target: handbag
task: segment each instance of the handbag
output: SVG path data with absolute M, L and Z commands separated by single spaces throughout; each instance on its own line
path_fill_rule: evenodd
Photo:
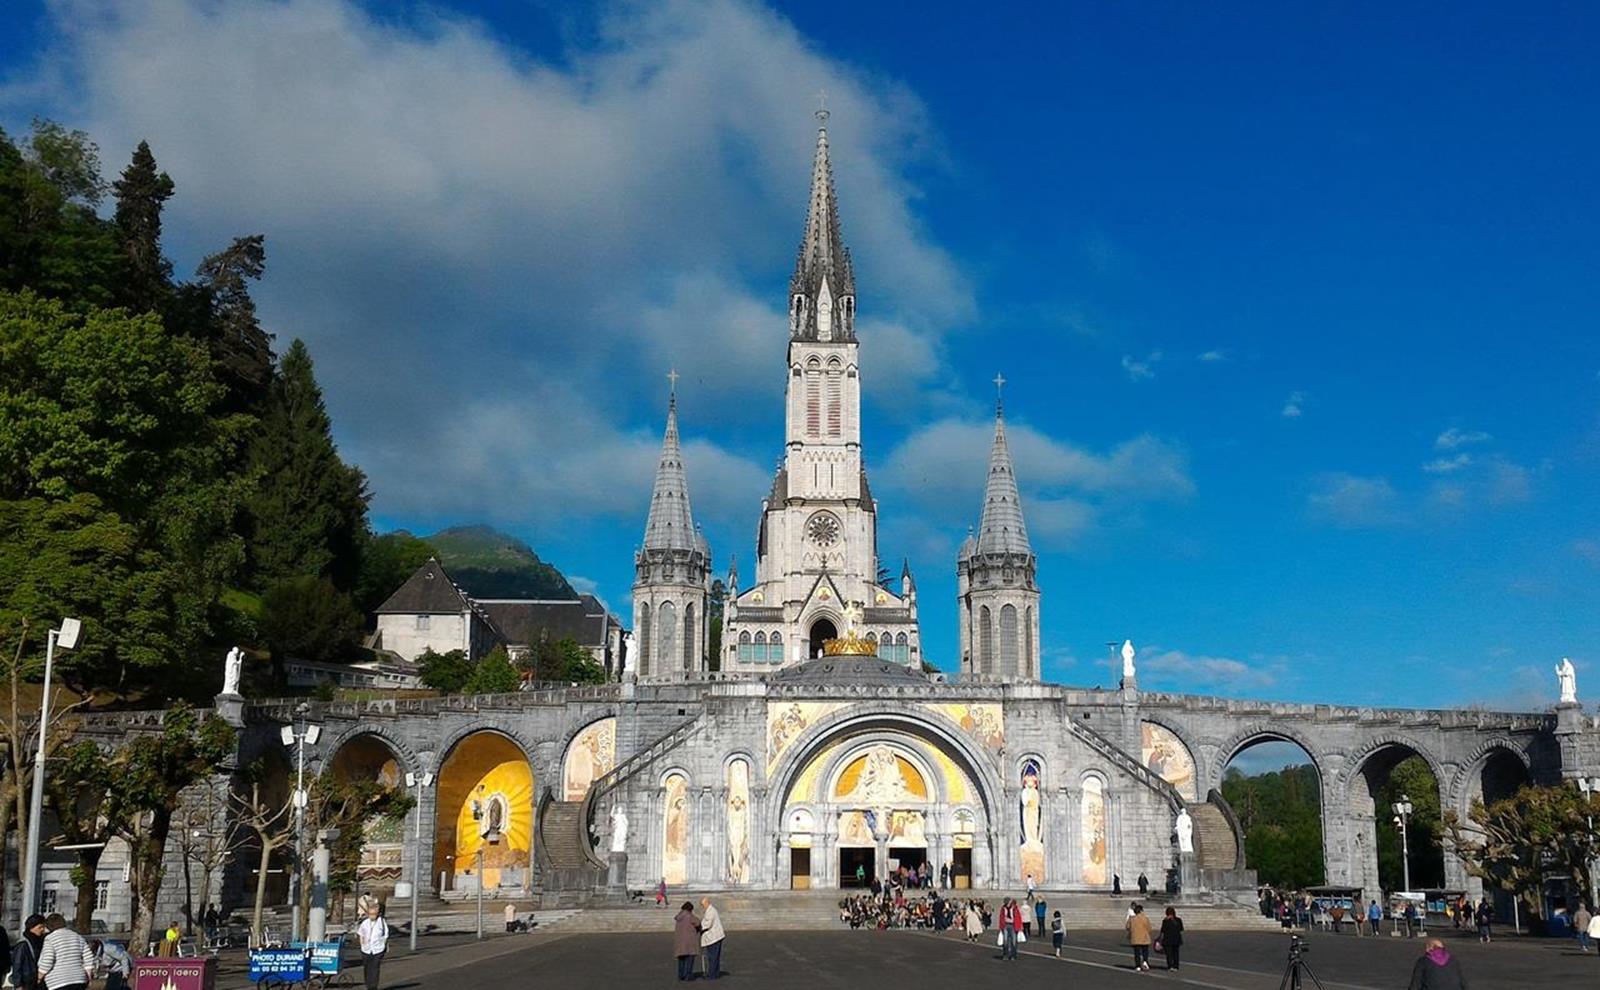
M 1164 951 L 1162 939 L 1158 938 L 1153 942 L 1152 947 L 1153 951 L 1160 952 Z
M 997 930 L 996 935 L 996 942 L 997 946 L 1002 947 L 1004 946 L 1004 935 L 1003 931 Z
M 1027 935 L 1025 930 L 1017 930 L 1017 939 L 1019 943 L 1023 943 L 1027 942 Z

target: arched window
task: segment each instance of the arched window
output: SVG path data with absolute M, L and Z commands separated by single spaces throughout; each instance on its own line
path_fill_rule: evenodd
M 738 639 L 738 651 L 737 655 L 740 662 L 751 662 L 754 658 L 751 634 L 746 630 L 740 632 Z
M 842 436 L 842 389 L 840 368 L 835 364 L 828 369 L 826 387 L 827 411 L 827 432 L 830 439 Z
M 769 645 L 767 657 L 768 661 L 774 663 L 780 663 L 784 661 L 783 646 L 783 638 L 781 632 L 773 632 L 769 639 Z
M 698 642 L 695 605 L 690 603 L 685 606 L 684 621 L 684 632 L 683 671 L 693 671 L 696 667 L 696 655 L 698 648 Z
M 656 669 L 661 672 L 669 674 L 674 669 L 677 650 L 678 619 L 676 606 L 672 601 L 662 603 L 659 609 L 657 662 Z
M 819 437 L 822 429 L 822 392 L 821 371 L 819 363 L 814 360 L 808 364 L 805 378 L 806 398 L 806 434 L 811 437 Z
M 994 669 L 994 655 L 993 626 L 991 612 L 988 606 L 982 606 L 980 610 L 979 629 L 979 654 L 980 660 L 978 664 L 979 672 L 986 673 L 992 673 Z
M 1034 643 L 1034 617 L 1033 608 L 1030 606 L 1026 609 L 1024 627 L 1021 632 L 1022 638 L 1024 666 L 1023 673 L 1027 676 L 1037 678 L 1039 673 L 1035 666 L 1033 647 Z
M 1002 607 L 1000 615 L 999 672 L 1005 677 L 1015 677 L 1018 673 L 1018 613 L 1014 605 L 1008 603 Z
M 636 670 L 642 676 L 651 673 L 651 608 L 647 605 L 640 610 L 637 643 L 638 655 L 633 660 Z

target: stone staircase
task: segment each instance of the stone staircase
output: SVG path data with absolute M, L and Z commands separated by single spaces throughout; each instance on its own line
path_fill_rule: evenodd
M 1194 825 L 1194 844 L 1201 870 L 1232 871 L 1241 867 L 1238 845 L 1232 825 L 1227 816 L 1218 805 L 1209 802 L 1188 804 Z
M 729 930 L 849 930 L 838 920 L 838 901 L 849 892 L 832 890 L 724 893 L 710 894 Z M 635 902 L 625 906 L 589 907 L 542 926 L 541 930 L 592 933 L 670 933 L 678 906 L 692 900 L 698 913 L 700 894 L 678 891 L 669 894 L 667 908 L 656 908 L 653 902 Z M 1121 930 L 1131 898 L 1080 892 L 1042 892 L 1050 911 L 1060 910 L 1069 930 Z M 1227 903 L 1185 904 L 1179 901 L 1177 906 L 1187 928 L 1195 930 L 1277 930 L 1277 924 L 1254 909 Z M 1142 900 L 1147 910 L 1159 917 L 1167 903 L 1157 897 Z M 996 909 L 1004 892 L 974 892 Z
M 582 837 L 586 824 L 583 819 L 584 807 L 583 802 L 552 801 L 545 808 L 541 823 L 549 868 L 580 870 L 591 865 Z

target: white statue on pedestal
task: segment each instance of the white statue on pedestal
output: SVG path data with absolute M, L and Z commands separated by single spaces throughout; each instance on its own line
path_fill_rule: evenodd
M 1192 819 L 1186 807 L 1180 809 L 1177 815 L 1174 826 L 1180 854 L 1190 854 L 1194 853 L 1193 838 L 1193 824 Z
M 235 646 L 228 653 L 225 658 L 224 673 L 223 695 L 234 696 L 239 696 L 239 685 L 242 672 L 243 653 L 239 647 Z
M 1134 680 L 1136 675 L 1135 666 L 1135 650 L 1131 640 L 1126 640 L 1121 648 L 1121 655 L 1123 663 L 1123 669 L 1122 676 L 1124 680 Z
M 628 818 L 620 804 L 613 808 L 610 818 L 611 824 L 611 837 L 610 848 L 612 852 L 625 852 L 629 825 Z
M 622 660 L 620 665 L 619 674 L 634 672 L 638 667 L 636 654 L 635 635 L 631 630 L 623 634 L 622 641 Z
M 1577 704 L 1576 681 L 1576 672 L 1574 666 L 1569 658 L 1564 658 L 1555 669 L 1560 691 L 1559 700 L 1561 704 Z

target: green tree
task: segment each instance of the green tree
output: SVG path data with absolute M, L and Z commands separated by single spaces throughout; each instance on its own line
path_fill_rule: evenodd
M 264 237 L 259 234 L 235 239 L 227 249 L 206 257 L 196 270 L 206 302 L 207 340 L 219 379 L 228 389 L 236 411 L 255 411 L 265 397 L 274 372 L 272 337 L 260 324 L 248 284 L 261 278 L 265 264 Z
M 101 660 L 102 686 L 123 691 L 171 682 L 164 675 L 193 658 L 207 639 L 213 605 L 242 558 L 242 543 L 232 526 L 246 481 L 227 474 L 248 419 L 212 414 L 220 392 L 202 348 L 166 334 L 158 317 L 92 309 L 79 313 L 31 293 L 0 292 L 0 521 L 18 543 L 4 547 L 14 572 L 32 571 L 29 612 L 42 619 L 77 612 L 116 635 L 90 636 L 76 665 Z M 27 561 L 26 556 L 74 565 L 70 583 Z
M 220 769 L 234 750 L 235 734 L 231 727 L 212 714 L 202 719 L 189 705 L 180 702 L 166 710 L 158 733 L 135 736 L 113 756 L 116 781 L 107 801 L 105 814 L 118 823 L 117 832 L 129 843 L 133 872 L 135 910 L 130 945 L 148 944 L 164 876 L 164 860 L 173 818 L 185 789 Z
M 359 550 L 366 533 L 367 489 L 363 473 L 341 461 L 331 435 L 331 424 L 306 346 L 296 339 L 284 354 L 249 449 L 249 462 L 258 486 L 248 505 L 251 522 L 250 557 L 257 585 L 263 589 L 288 579 L 308 575 L 327 576 L 339 590 L 353 589 L 359 569 Z
M 120 276 L 117 245 L 112 226 L 94 213 L 104 189 L 98 173 L 98 150 L 82 131 L 68 131 L 51 122 L 36 120 L 30 144 L 22 149 L 0 130 L 0 289 L 18 291 L 27 287 L 76 309 L 112 303 Z
M 401 789 L 388 786 L 377 780 L 344 780 L 331 770 L 326 770 L 311 780 L 307 789 L 306 828 L 309 835 L 328 829 L 337 829 L 339 834 L 330 847 L 329 891 L 339 898 L 354 888 L 360 857 L 368 829 L 377 821 L 403 819 L 415 804 L 413 798 Z M 299 894 L 303 925 L 310 908 L 311 884 L 301 884 Z M 301 868 L 303 876 L 311 876 L 314 843 L 307 843 Z
M 460 693 L 473 673 L 473 667 L 467 660 L 465 652 L 459 649 L 438 653 L 426 648 L 418 658 L 419 674 L 422 683 L 445 694 Z
M 260 624 L 261 634 L 271 649 L 275 668 L 281 674 L 283 661 L 291 658 L 321 662 L 347 660 L 358 645 L 362 621 L 347 595 L 337 589 L 326 576 L 304 575 L 286 579 L 275 584 L 264 594 Z
M 1248 776 L 1233 768 L 1225 774 L 1221 790 L 1238 817 L 1245 836 L 1246 860 L 1262 882 L 1284 889 L 1297 889 L 1324 882 L 1320 809 L 1320 784 L 1314 766 L 1304 765 Z
M 162 255 L 160 242 L 164 204 L 174 193 L 174 183 L 166 173 L 160 171 L 147 142 L 141 141 L 121 177 L 113 183 L 116 203 L 113 218 L 125 273 L 117 302 L 139 313 L 160 309 L 170 296 L 172 266 Z
M 713 579 L 707 599 L 707 613 L 708 627 L 707 646 L 708 654 L 707 661 L 709 670 L 720 671 L 722 659 L 722 637 L 727 591 L 726 586 L 721 579 Z
M 360 557 L 360 569 L 355 591 L 355 602 L 363 615 L 371 614 L 421 566 L 437 554 L 429 543 L 402 530 L 379 535 L 367 533 Z
M 522 660 L 522 668 L 528 672 L 531 680 L 538 682 L 579 683 L 604 683 L 606 674 L 603 668 L 584 647 L 569 637 L 556 640 L 543 636 Z
M 76 862 L 70 875 L 77 892 L 74 925 L 78 931 L 92 931 L 97 871 L 106 844 L 125 827 L 125 822 L 111 818 L 108 814 L 112 791 L 117 785 L 115 764 L 93 741 L 79 741 L 67 747 L 52 760 L 46 780 L 46 796 L 65 844 L 73 846 Z
M 1438 784 L 1426 760 L 1415 754 L 1396 765 L 1375 796 L 1376 836 L 1380 882 L 1385 890 L 1404 890 L 1404 864 L 1401 853 L 1400 829 L 1393 822 L 1392 807 L 1404 797 L 1409 799 L 1414 809 L 1408 823 L 1407 832 L 1411 885 L 1412 891 L 1440 887 L 1444 885 L 1444 859 L 1441 839 L 1443 827 Z
M 467 694 L 496 694 L 515 692 L 521 685 L 521 676 L 511 663 L 505 648 L 497 645 L 474 666 L 460 692 Z
M 1508 798 L 1486 805 L 1481 799 L 1474 799 L 1464 821 L 1453 809 L 1444 814 L 1444 830 L 1468 874 L 1513 894 L 1522 902 L 1525 913 L 1541 918 L 1544 911 L 1541 894 L 1545 875 L 1568 875 L 1576 890 L 1591 890 L 1591 866 L 1600 855 L 1600 837 L 1589 827 L 1596 805 L 1573 786 L 1526 786 Z

